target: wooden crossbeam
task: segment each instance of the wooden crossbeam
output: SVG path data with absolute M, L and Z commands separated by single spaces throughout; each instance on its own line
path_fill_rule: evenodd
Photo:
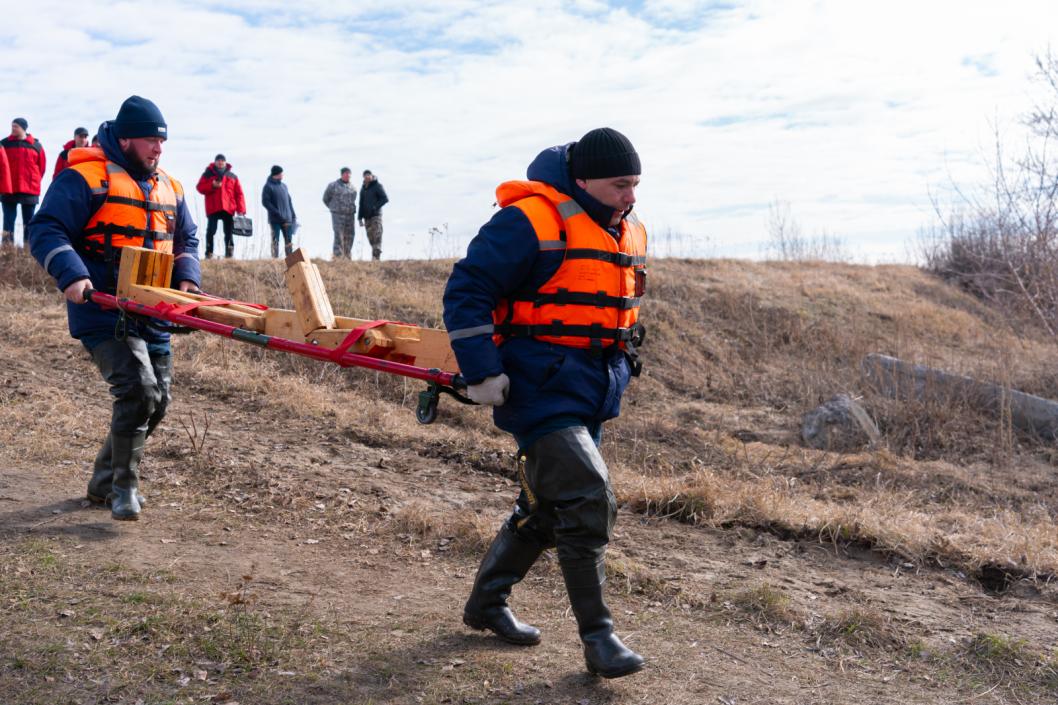
M 261 310 L 235 304 L 224 304 L 222 305 L 208 305 L 196 307 L 191 314 L 207 320 L 258 332 L 265 332 L 265 319 Z M 161 302 L 177 304 L 210 301 L 210 297 L 164 288 L 149 286 L 132 286 L 128 298 L 147 305 L 154 305 Z

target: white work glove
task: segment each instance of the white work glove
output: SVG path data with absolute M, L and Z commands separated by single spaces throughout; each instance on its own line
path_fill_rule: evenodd
M 502 373 L 496 376 L 488 377 L 481 382 L 467 387 L 467 396 L 473 401 L 481 405 L 502 406 L 507 400 L 510 382 L 506 374 Z

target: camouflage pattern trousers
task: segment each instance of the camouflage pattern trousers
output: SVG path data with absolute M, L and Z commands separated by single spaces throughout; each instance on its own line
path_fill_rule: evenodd
M 382 219 L 382 215 L 378 215 L 365 219 L 365 227 L 368 240 L 372 248 L 372 260 L 379 260 L 381 255 L 381 249 L 383 229 Z
M 343 213 L 331 212 L 334 237 L 332 248 L 332 255 L 334 259 L 342 258 L 350 259 L 355 236 L 355 228 L 356 220 L 355 211 L 350 213 Z

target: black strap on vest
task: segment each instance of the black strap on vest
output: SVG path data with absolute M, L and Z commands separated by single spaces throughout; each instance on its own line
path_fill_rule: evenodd
M 646 264 L 646 257 L 593 249 L 574 248 L 572 249 L 567 249 L 565 255 L 565 259 L 589 259 L 607 262 L 622 267 L 642 266 Z
M 537 308 L 549 304 L 562 306 L 567 305 L 576 305 L 593 306 L 599 308 L 614 308 L 620 310 L 628 310 L 640 306 L 640 297 L 610 296 L 604 290 L 596 293 L 582 292 L 571 292 L 565 289 L 560 289 L 554 293 L 534 293 L 526 295 L 512 295 L 511 300 L 531 302 Z
M 177 210 L 175 206 L 137 199 L 120 196 L 113 196 L 108 194 L 106 198 L 106 202 L 132 206 L 151 212 L 164 212 L 176 214 Z
M 567 324 L 560 321 L 553 321 L 549 324 L 525 325 L 502 323 L 495 325 L 495 332 L 503 336 L 518 337 L 537 337 L 541 336 L 564 337 L 583 337 L 600 341 L 624 342 L 638 348 L 645 336 L 645 329 L 639 322 L 628 328 L 605 328 L 600 324 L 581 325 Z

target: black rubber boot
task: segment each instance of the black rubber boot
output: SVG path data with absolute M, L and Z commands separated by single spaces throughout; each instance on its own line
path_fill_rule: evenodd
M 88 485 L 86 495 L 87 500 L 95 504 L 105 504 L 108 500 L 112 488 L 113 472 L 111 466 L 111 439 L 109 434 L 97 455 L 93 467 L 93 473 Z
M 465 606 L 463 620 L 466 625 L 474 629 L 491 631 L 505 641 L 519 645 L 534 645 L 540 643 L 540 632 L 537 628 L 520 622 L 513 614 L 506 603 L 512 587 L 522 579 L 544 550 L 536 544 L 517 535 L 505 523 L 491 544 L 482 561 L 477 574 L 472 592 Z
M 587 668 L 590 673 L 606 678 L 617 678 L 641 671 L 645 664 L 642 657 L 624 645 L 614 632 L 611 614 L 603 599 L 603 586 L 605 582 L 605 570 L 601 555 L 597 562 L 562 563 L 561 567 L 571 606 L 578 623 L 580 637 L 584 646 L 584 654 Z
M 138 495 L 138 466 L 143 454 L 146 433 L 128 434 L 112 433 L 111 440 L 112 453 L 111 464 L 113 471 L 113 481 L 111 495 L 111 508 L 112 518 L 116 520 L 138 520 L 142 508 Z

